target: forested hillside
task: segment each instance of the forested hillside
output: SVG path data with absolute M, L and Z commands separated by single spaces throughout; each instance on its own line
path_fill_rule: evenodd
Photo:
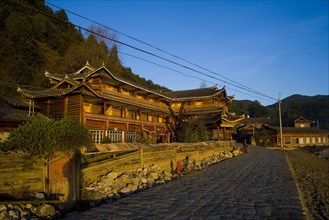
M 329 96 L 327 95 L 308 96 L 298 95 L 292 95 L 282 100 L 282 118 L 296 118 L 302 116 L 307 119 L 319 123 L 319 127 L 323 129 L 329 130 Z M 278 105 L 276 102 L 275 104 L 265 107 L 270 111 L 278 109 Z M 272 116 L 273 118 L 277 118 L 277 114 Z
M 118 55 L 118 49 L 117 45 L 94 36 L 82 33 L 73 26 L 69 21 L 66 12 L 61 10 L 55 12 L 45 4 L 43 0 L 0 0 L 0 94 L 1 95 L 6 95 L 15 93 L 18 84 L 23 85 L 29 85 L 36 88 L 45 88 L 49 87 L 46 77 L 44 75 L 45 71 L 58 74 L 64 74 L 71 73 L 79 69 L 88 61 L 93 66 L 98 67 L 103 63 L 114 74 L 125 78 L 155 90 L 160 89 L 164 91 L 168 90 L 167 88 L 154 84 L 151 80 L 147 80 L 132 73 L 131 69 L 122 65 Z M 101 33 L 115 38 L 115 35 L 96 27 L 91 27 L 95 33 L 101 31 Z M 29 8 L 32 8 L 38 11 L 29 10 Z
M 293 95 L 281 100 L 282 119 L 295 119 L 301 116 L 309 120 L 314 121 L 314 124 L 319 123 L 319 127 L 323 129 L 329 130 L 329 96 L 321 95 L 313 96 Z M 278 103 L 264 107 L 257 101 L 256 101 L 240 100 L 242 101 L 234 100 L 230 107 L 230 111 L 237 112 L 235 113 L 240 115 L 243 114 L 246 116 L 248 115 L 251 117 L 270 117 L 274 123 L 277 123 L 279 114 L 278 111 Z

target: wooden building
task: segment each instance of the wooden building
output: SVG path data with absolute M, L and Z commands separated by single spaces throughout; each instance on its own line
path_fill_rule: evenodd
M 216 87 L 170 92 L 164 92 L 152 90 L 117 76 L 111 72 L 104 66 L 97 68 L 93 68 L 87 61 L 86 65 L 79 70 L 71 74 L 53 74 L 46 71 L 45 76 L 55 85 L 49 89 L 36 91 L 18 88 L 18 92 L 24 97 L 29 100 L 45 115 L 50 118 L 60 119 L 65 118 L 72 118 L 78 120 L 86 126 L 93 134 L 94 140 L 98 143 L 107 135 L 113 142 L 134 141 L 151 136 L 169 133 L 165 122 L 169 123 L 173 114 L 177 114 L 183 105 L 185 113 L 192 118 L 208 115 L 224 114 L 228 104 L 234 98 L 227 96 L 225 88 L 219 89 Z
M 46 117 L 31 108 L 30 107 L 29 103 L 26 103 L 22 98 L 18 97 L 6 97 L 0 96 L 0 142 L 6 140 L 12 130 L 16 128 L 22 124 L 26 122 L 32 117 L 34 117 L 40 119 L 45 119 Z
M 266 124 L 270 124 L 271 123 L 271 119 L 267 117 L 256 117 L 258 118 L 250 117 L 246 117 L 239 121 L 237 127 L 237 132 L 236 139 L 238 142 L 250 144 L 254 146 L 257 144 L 262 145 L 266 145 L 266 141 L 261 139 L 259 135 Z M 256 136 L 258 136 L 258 140 L 256 140 Z
M 315 146 L 329 146 L 329 131 L 320 129 L 316 127 L 311 127 L 311 121 L 307 120 L 302 117 L 293 120 L 294 126 L 290 127 L 282 127 L 282 131 L 283 145 L 285 147 L 294 147 Z M 270 135 L 269 136 L 277 146 L 281 146 L 280 127 L 276 126 L 266 125 L 265 127 Z

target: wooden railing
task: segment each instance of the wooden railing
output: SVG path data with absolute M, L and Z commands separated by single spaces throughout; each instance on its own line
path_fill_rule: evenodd
M 105 115 L 90 113 L 85 113 L 85 117 L 88 119 L 105 120 L 103 121 L 108 120 L 112 122 L 123 123 L 136 124 L 140 124 L 148 126 L 152 126 L 161 127 L 165 126 L 165 123 L 146 121 L 144 121 L 136 119 L 125 118 L 109 116 Z
M 105 90 L 104 89 L 103 94 L 108 95 L 110 95 L 113 100 L 129 104 L 157 111 L 159 111 L 170 114 L 169 113 L 168 106 L 164 104 L 157 103 L 141 99 L 132 96 L 121 94 L 120 93 L 107 90 Z

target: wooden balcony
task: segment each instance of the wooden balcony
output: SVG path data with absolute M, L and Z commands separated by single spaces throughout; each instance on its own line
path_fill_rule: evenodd
M 88 113 L 84 113 L 85 119 L 89 119 L 96 120 L 106 121 L 118 123 L 124 123 L 141 125 L 150 126 L 163 127 L 165 126 L 165 122 L 159 123 L 161 122 L 157 122 L 145 121 L 136 119 L 126 118 L 116 117 L 104 115 L 98 114 Z
M 108 96 L 110 100 L 111 100 L 123 103 L 130 105 L 137 106 L 141 108 L 150 109 L 150 110 L 159 111 L 164 113 L 169 114 L 169 110 L 167 105 L 153 102 L 137 98 L 132 96 L 121 94 L 120 93 L 107 90 L 106 90 L 104 91 L 103 92 L 104 96 Z

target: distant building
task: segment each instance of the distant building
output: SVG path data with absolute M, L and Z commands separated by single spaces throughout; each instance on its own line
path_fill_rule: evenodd
M 41 119 L 42 118 L 46 118 L 45 116 L 39 113 L 35 110 L 34 112 L 32 107 L 21 98 L 19 97 L 1 97 L 0 95 L 0 141 L 4 141 L 8 137 L 10 132 L 33 117 Z
M 255 137 L 257 133 L 264 128 L 265 125 L 271 123 L 271 119 L 269 118 L 261 117 L 255 118 L 247 117 L 241 120 L 240 120 L 237 126 L 237 133 L 236 138 L 238 142 L 256 145 L 256 142 Z M 256 141 L 260 141 L 262 140 L 258 140 Z
M 54 74 L 47 72 L 45 74 L 54 85 L 49 89 L 36 91 L 18 88 L 18 92 L 26 99 L 34 103 L 43 114 L 50 118 L 60 119 L 65 118 L 72 118 L 78 120 L 92 132 L 95 142 L 98 143 L 106 136 L 110 138 L 111 142 L 116 142 L 133 141 L 151 137 L 162 137 L 160 141 L 168 141 L 167 135 L 172 132 L 168 124 L 173 121 L 173 116 L 179 114 L 183 107 L 184 113 L 191 119 L 202 117 L 218 117 L 218 120 L 209 129 L 218 131 L 218 135 L 211 137 L 211 139 L 230 139 L 234 126 L 231 122 L 227 108 L 228 103 L 231 102 L 234 97 L 227 96 L 225 88 L 219 89 L 215 86 L 214 87 L 180 91 L 168 92 L 156 91 L 137 84 L 126 79 L 119 77 L 111 72 L 104 66 L 97 68 L 93 68 L 87 61 L 86 65 L 79 70 L 71 74 Z
M 294 147 L 315 146 L 329 146 L 329 131 L 320 129 L 315 127 L 311 127 L 311 121 L 307 120 L 302 117 L 293 120 L 294 126 L 290 127 L 282 127 L 282 131 L 283 145 L 285 147 Z M 271 140 L 278 146 L 281 146 L 280 127 L 276 126 L 266 125 L 265 128 L 267 130 Z

